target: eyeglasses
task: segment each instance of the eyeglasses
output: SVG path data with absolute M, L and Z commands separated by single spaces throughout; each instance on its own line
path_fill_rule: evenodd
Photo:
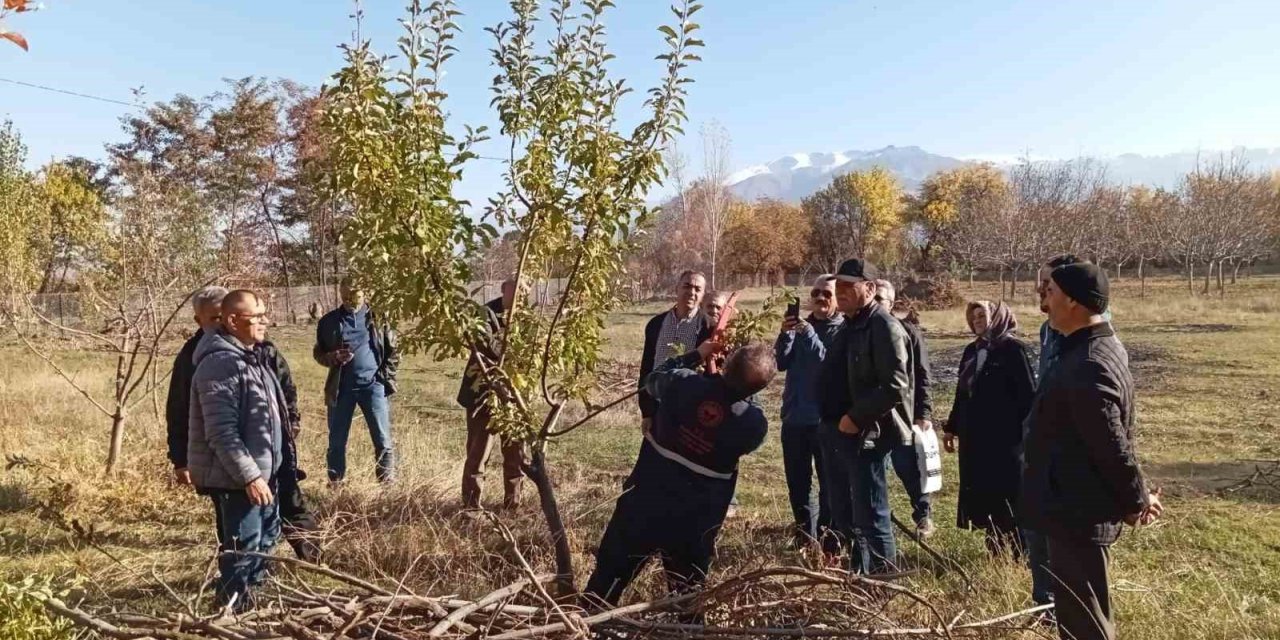
M 828 299 L 832 297 L 832 293 L 830 291 L 823 289 L 815 289 L 811 291 L 811 298 L 826 298 Z
M 269 324 L 269 319 L 268 314 L 264 312 L 265 313 L 251 314 L 232 314 L 232 316 L 238 320 L 242 320 L 246 321 L 250 324 Z

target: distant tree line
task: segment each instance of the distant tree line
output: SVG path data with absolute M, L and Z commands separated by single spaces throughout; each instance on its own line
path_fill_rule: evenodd
M 1238 154 L 1207 158 L 1170 189 L 1114 183 L 1098 160 L 1022 162 L 1006 170 L 980 162 L 933 174 L 912 194 L 888 171 L 878 168 L 840 175 L 798 205 L 774 200 L 747 202 L 733 196 L 727 186 L 731 142 L 726 131 L 714 121 L 700 130 L 702 164 L 695 173 L 679 149 L 667 149 L 667 187 L 675 194 L 647 215 L 629 243 L 627 279 L 644 292 L 664 289 L 673 275 L 688 267 L 706 270 L 713 286 L 780 283 L 786 274 L 803 276 L 831 270 L 845 257 L 859 254 L 894 269 L 969 279 L 978 271 L 996 273 L 1011 297 L 1030 291 L 1024 284 L 1047 255 L 1069 252 L 1087 256 L 1121 276 L 1127 271 L 1144 281 L 1152 266 L 1179 269 L 1190 284 L 1222 290 L 1245 268 L 1276 255 L 1280 234 L 1280 177 L 1252 171 Z M 340 234 L 354 213 L 348 200 L 334 196 L 332 142 L 322 124 L 320 95 L 291 82 L 249 78 L 228 81 L 223 90 L 201 98 L 180 95 L 123 118 L 121 140 L 107 145 L 104 162 L 71 157 L 28 172 L 22 139 L 10 122 L 0 126 L 0 289 L 7 297 L 22 294 L 164 286 L 180 290 L 213 277 L 254 286 L 332 285 L 347 266 Z M 520 232 L 506 229 L 494 236 L 471 269 L 479 278 L 496 282 L 516 270 Z M 286 294 L 279 312 L 294 317 L 305 312 Z M 552 277 L 564 277 L 569 266 L 547 263 L 541 269 Z
M 1024 284 L 1047 257 L 1068 252 L 1088 257 L 1120 277 L 1129 270 L 1144 283 L 1152 266 L 1180 269 L 1191 288 L 1200 279 L 1203 292 L 1235 281 L 1241 269 L 1276 256 L 1280 245 L 1280 176 L 1252 171 L 1240 155 L 1229 154 L 1204 159 L 1172 189 L 1118 184 L 1108 179 L 1105 163 L 1087 158 L 1065 161 L 1022 161 L 1006 171 L 987 163 L 969 164 L 929 176 L 917 192 L 907 193 L 891 172 L 878 168 L 838 175 L 827 186 L 796 205 L 770 200 L 746 202 L 731 197 L 721 174 L 673 181 L 678 191 L 651 219 L 631 261 L 631 277 L 659 290 L 678 270 L 695 266 L 720 277 L 737 276 L 736 283 L 781 283 L 784 274 L 803 275 L 832 271 L 847 256 L 860 255 L 897 270 L 972 279 L 977 271 L 994 273 L 1005 284 L 1009 298 L 1032 290 Z M 722 205 L 728 222 L 721 227 L 711 224 Z M 667 160 L 675 176 L 681 176 L 679 160 Z
M 122 140 L 106 145 L 106 159 L 100 162 L 75 157 L 54 161 L 33 172 L 25 170 L 26 150 L 11 122 L 0 126 L 0 252 L 5 258 L 1 285 L 6 294 L 82 291 L 86 288 L 129 289 L 161 284 L 182 289 L 216 276 L 227 282 L 261 286 L 328 285 L 345 266 L 339 235 L 351 212 L 331 193 L 325 168 L 328 143 L 318 122 L 320 101 L 316 93 L 291 82 L 246 78 L 228 81 L 223 90 L 201 98 L 182 95 L 152 105 L 121 120 Z M 291 315 L 302 312 L 286 297 L 283 311 Z

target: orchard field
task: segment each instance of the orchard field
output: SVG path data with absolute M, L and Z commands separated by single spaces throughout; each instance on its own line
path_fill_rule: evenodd
M 1254 277 L 1229 288 L 1227 296 L 1188 294 L 1185 283 L 1171 279 L 1149 283 L 1146 299 L 1137 297 L 1136 281 L 1120 281 L 1113 308 L 1118 332 L 1128 348 L 1139 389 L 1137 440 L 1145 471 L 1166 496 L 1166 515 L 1155 527 L 1126 531 L 1113 551 L 1112 584 L 1123 638 L 1280 638 L 1280 490 L 1275 463 L 1280 453 L 1280 277 Z M 74 633 L 46 620 L 20 591 L 46 586 L 90 605 L 121 604 L 133 609 L 168 606 L 170 589 L 181 598 L 195 598 L 210 572 L 215 543 L 207 501 L 171 483 L 162 428 L 148 400 L 137 406 L 125 444 L 122 470 L 113 478 L 102 477 L 110 424 L 45 364 L 8 339 L 0 352 L 0 449 L 11 462 L 0 476 L 0 598 L 0 637 L 72 637 Z M 301 459 L 312 478 L 303 484 L 323 521 L 328 563 L 371 580 L 401 581 L 418 593 L 476 596 L 521 576 L 510 549 L 485 521 L 460 515 L 458 492 L 465 434 L 462 410 L 453 403 L 463 363 L 409 356 L 401 366 L 401 393 L 393 400 L 393 421 L 400 463 L 400 482 L 384 490 L 373 483 L 371 447 L 359 427 L 353 429 L 349 486 L 334 490 L 323 481 L 324 428 L 323 369 L 310 360 L 310 327 L 279 327 L 273 335 L 293 364 L 304 412 Z M 629 401 L 557 443 L 549 457 L 570 532 L 580 584 L 593 565 L 592 553 L 639 443 L 638 410 Z M 978 584 L 974 593 L 900 535 L 904 564 L 923 570 L 901 582 L 944 606 L 946 616 L 994 616 L 1030 606 L 1028 573 L 1011 561 L 987 559 L 980 535 L 954 529 L 955 459 L 948 455 L 944 488 L 934 510 L 939 530 L 931 545 L 966 567 Z M 786 546 L 789 515 L 776 422 L 782 377 L 763 396 L 771 424 L 765 446 L 744 461 L 739 484 L 740 512 L 723 530 L 712 580 L 767 565 L 810 562 Z M 959 354 L 968 339 L 960 308 L 922 315 L 934 360 L 936 421 L 948 412 Z M 665 305 L 651 303 L 614 312 L 606 329 L 604 379 L 634 376 L 645 319 Z M 527 485 L 523 510 L 501 516 L 516 534 L 520 548 L 540 572 L 553 567 L 535 494 Z M 115 362 L 95 352 L 59 353 L 77 381 L 105 393 Z M 1028 297 L 1016 305 L 1024 336 L 1033 336 L 1042 318 Z M 652 568 L 629 598 L 656 596 L 661 584 Z M 486 502 L 493 507 L 500 492 L 494 459 L 486 486 Z M 995 297 L 996 285 L 979 283 L 966 297 Z M 770 292 L 749 289 L 744 305 L 755 308 Z M 900 484 L 891 476 L 895 504 L 903 497 Z M 92 535 L 64 531 L 73 520 Z

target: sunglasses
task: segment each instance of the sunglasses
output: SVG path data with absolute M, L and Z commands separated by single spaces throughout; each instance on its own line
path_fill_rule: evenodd
M 832 292 L 822 289 L 815 289 L 811 291 L 811 298 L 824 298 L 828 299 L 832 297 Z

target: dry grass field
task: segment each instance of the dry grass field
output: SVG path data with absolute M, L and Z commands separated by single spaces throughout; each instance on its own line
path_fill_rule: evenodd
M 1148 477 L 1165 491 L 1167 516 L 1154 527 L 1126 531 L 1114 550 L 1112 575 L 1119 627 L 1124 638 L 1280 638 L 1280 490 L 1263 479 L 1229 491 L 1263 460 L 1280 460 L 1280 277 L 1244 279 L 1224 297 L 1189 295 L 1184 284 L 1172 280 L 1153 283 L 1145 300 L 1137 298 L 1135 281 L 1119 282 L 1113 320 L 1130 353 L 1139 387 L 1138 448 Z M 162 426 L 144 401 L 130 421 L 123 471 L 112 479 L 101 476 L 110 424 L 39 360 L 5 339 L 0 355 L 0 452 L 26 460 L 0 473 L 0 585 L 0 638 L 70 637 L 74 634 L 44 619 L 16 592 L 46 583 L 96 607 L 116 603 L 135 609 L 165 605 L 168 588 L 186 598 L 197 594 L 209 571 L 215 543 L 206 501 L 170 482 Z M 303 483 L 322 519 L 329 563 L 360 575 L 409 585 L 418 593 L 476 595 L 510 582 L 521 575 L 507 547 L 489 525 L 459 515 L 458 487 L 464 439 L 463 414 L 453 401 L 463 363 L 410 357 L 402 368 L 401 394 L 394 399 L 393 420 L 401 468 L 400 482 L 386 490 L 374 485 L 371 448 L 358 423 L 353 432 L 348 486 L 333 491 L 322 481 L 324 447 L 323 370 L 310 359 L 311 334 L 301 327 L 275 330 L 298 378 L 304 419 L 300 458 L 313 479 Z M 638 410 L 627 402 L 557 444 L 550 455 L 581 581 L 592 568 L 592 552 L 639 443 Z M 968 567 L 979 587 L 967 594 L 957 576 L 938 569 L 911 541 L 898 537 L 905 564 L 925 569 L 902 583 L 940 603 L 949 618 L 963 611 L 974 619 L 1029 607 L 1029 573 L 1012 561 L 988 559 L 979 534 L 954 529 L 955 459 L 946 457 L 947 484 L 937 501 L 935 548 Z M 772 428 L 764 447 L 743 462 L 739 514 L 723 529 L 714 579 L 770 564 L 805 562 L 785 545 L 789 517 L 777 429 L 781 377 L 764 397 Z M 941 385 L 934 398 L 939 419 L 947 414 L 959 354 L 967 339 L 961 310 L 926 313 L 923 320 Z M 607 331 L 607 360 L 618 368 L 639 359 L 643 320 L 663 306 L 652 304 L 617 312 Z M 525 553 L 541 571 L 552 566 L 530 486 L 524 511 L 505 517 Z M 78 379 L 99 392 L 108 388 L 111 364 L 97 353 L 63 351 L 58 354 Z M 1025 335 L 1034 336 L 1041 318 L 1029 297 L 1016 305 Z M 59 517 L 93 527 L 94 545 L 51 524 Z M 661 583 L 651 570 L 630 596 L 656 594 Z M 496 472 L 489 473 L 486 502 L 495 506 L 500 492 Z M 991 297 L 996 286 L 980 284 L 968 297 Z M 768 291 L 749 291 L 747 305 L 758 304 Z M 893 477 L 894 500 L 902 499 L 901 487 Z

